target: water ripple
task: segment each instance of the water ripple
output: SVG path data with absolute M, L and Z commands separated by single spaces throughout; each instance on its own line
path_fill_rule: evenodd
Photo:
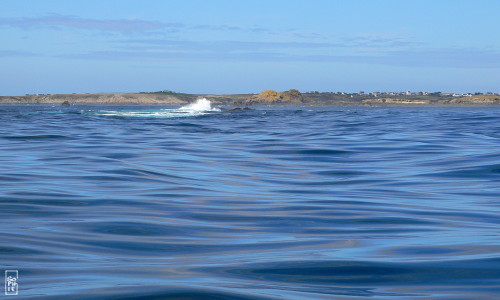
M 4 268 L 19 270 L 22 297 L 37 299 L 255 299 L 432 298 L 496 299 L 500 293 L 499 236 L 500 116 L 498 108 L 470 108 L 262 107 L 236 112 L 210 109 L 190 113 L 175 107 L 145 106 L 1 106 L 0 111 L 0 208 L 2 243 L 0 254 Z

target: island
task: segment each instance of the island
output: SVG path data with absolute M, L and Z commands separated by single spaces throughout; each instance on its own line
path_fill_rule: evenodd
M 500 106 L 500 93 L 471 93 L 465 94 L 434 92 L 373 92 L 369 93 L 361 92 L 354 93 L 336 92 L 320 92 L 316 91 L 302 92 L 296 89 L 280 92 L 273 90 L 267 90 L 254 94 L 189 94 L 170 91 L 166 90 L 154 92 L 124 93 L 48 94 L 31 94 L 20 96 L 0 96 L 0 104 L 44 104 L 69 106 L 70 105 L 155 105 L 184 105 L 195 101 L 200 98 L 206 98 L 214 105 L 241 106 L 264 105 L 299 105 L 322 106 L 330 105 L 347 106 Z

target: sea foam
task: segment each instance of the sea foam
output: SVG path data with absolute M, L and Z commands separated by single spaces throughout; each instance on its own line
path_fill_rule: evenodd
M 202 115 L 213 112 L 219 112 L 220 109 L 212 107 L 210 101 L 205 98 L 201 98 L 196 101 L 176 109 L 164 109 L 142 110 L 132 110 L 114 111 L 106 110 L 86 112 L 95 115 L 129 117 L 139 117 L 162 118 L 169 118 L 182 117 L 197 116 Z
M 181 111 L 200 112 L 209 111 L 220 111 L 220 109 L 216 108 L 212 108 L 211 103 L 208 99 L 204 98 L 198 98 L 196 102 L 183 106 L 177 110 Z

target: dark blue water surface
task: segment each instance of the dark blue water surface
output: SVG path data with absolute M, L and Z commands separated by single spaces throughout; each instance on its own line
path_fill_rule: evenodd
M 376 299 L 491 299 L 500 297 L 500 108 L 400 107 L 261 107 L 248 111 L 183 111 L 154 106 L 0 106 L 0 263 L 4 270 L 19 270 L 19 298 L 56 299 L 354 299 L 366 297 Z

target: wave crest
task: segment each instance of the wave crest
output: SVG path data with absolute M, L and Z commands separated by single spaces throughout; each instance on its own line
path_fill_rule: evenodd
M 212 108 L 211 103 L 208 99 L 204 98 L 198 98 L 197 101 L 181 107 L 177 110 L 184 111 L 196 112 L 213 111 L 220 111 L 220 109 L 216 108 Z
M 219 112 L 220 109 L 211 107 L 211 102 L 205 98 L 201 98 L 196 101 L 176 109 L 161 109 L 132 111 L 128 110 L 119 111 L 113 110 L 114 111 L 107 110 L 84 112 L 90 114 L 107 116 L 130 117 L 170 118 L 181 117 L 197 116 L 206 114 L 212 112 Z

